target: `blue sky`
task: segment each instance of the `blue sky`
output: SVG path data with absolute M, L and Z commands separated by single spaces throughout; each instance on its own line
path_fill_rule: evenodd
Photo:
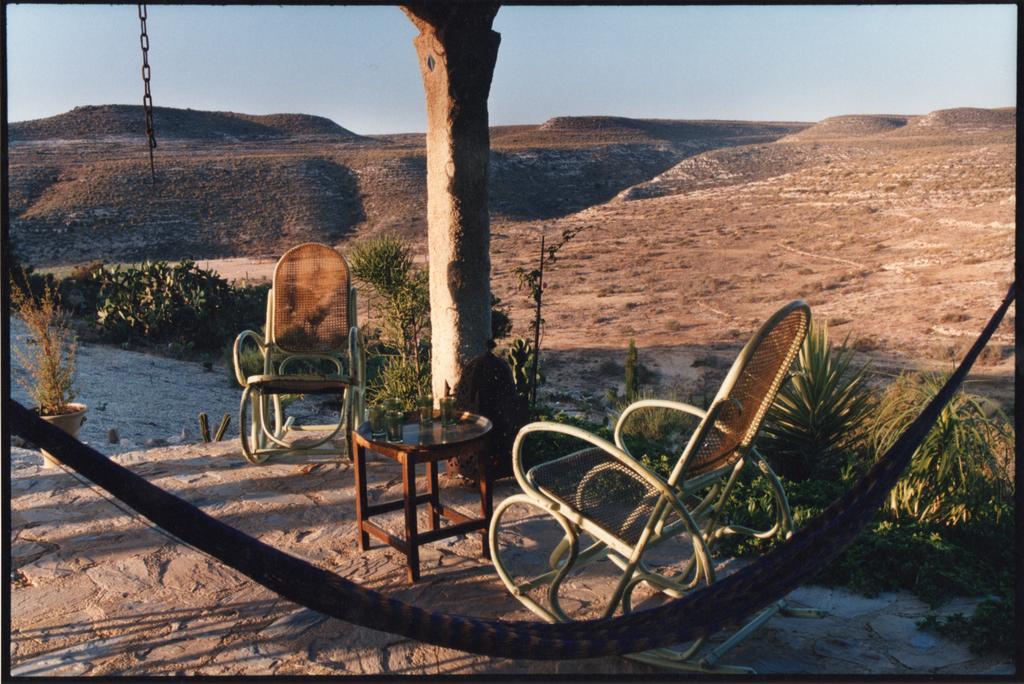
M 637 117 L 815 121 L 833 115 L 863 113 L 917 114 L 957 106 L 1015 106 L 1017 9 L 1014 5 L 888 6 L 501 7 L 493 27 L 503 35 L 489 103 L 492 124 L 539 123 L 553 116 L 601 114 Z M 417 32 L 398 7 L 158 6 L 149 6 L 150 61 L 155 105 L 254 113 L 299 112 L 326 116 L 357 133 L 416 132 L 426 129 L 423 93 L 412 40 Z M 9 120 L 16 121 L 56 114 L 84 104 L 141 103 L 139 24 L 135 6 L 7 5 L 7 77 Z

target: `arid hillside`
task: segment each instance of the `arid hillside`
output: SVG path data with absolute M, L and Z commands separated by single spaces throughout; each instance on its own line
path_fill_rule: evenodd
M 1013 281 L 1015 216 L 1015 111 L 963 109 L 907 117 L 845 117 L 832 119 L 772 143 L 716 149 L 688 158 L 648 181 L 628 189 L 611 201 L 548 224 L 549 236 L 568 228 L 581 230 L 545 278 L 546 345 L 563 350 L 564 369 L 552 371 L 553 384 L 584 386 L 599 377 L 602 361 L 618 359 L 630 337 L 665 378 L 696 383 L 713 368 L 724 366 L 760 321 L 787 300 L 805 298 L 818 320 L 827 320 L 837 342 L 846 339 L 883 374 L 910 368 L 950 370 Z M 972 375 L 975 385 L 1013 405 L 1013 310 Z M 499 296 L 516 298 L 510 270 L 536 257 L 524 245 L 537 240 L 537 227 L 520 223 L 500 226 L 494 252 Z M 515 325 L 525 327 L 530 311 L 521 305 L 514 314 Z
M 158 127 L 160 138 L 201 140 L 208 139 L 242 140 L 247 139 L 259 140 L 289 138 L 299 136 L 323 136 L 357 141 L 360 137 L 323 117 L 300 114 L 251 115 L 228 112 L 211 112 L 161 107 L 154 107 L 154 128 Z M 103 105 L 77 107 L 69 112 L 42 119 L 11 123 L 10 138 L 12 142 L 32 140 L 47 141 L 125 136 L 143 136 L 146 130 L 138 105 Z
M 923 114 L 848 115 L 811 123 L 631 120 L 614 117 L 557 117 L 541 124 L 492 128 L 492 287 L 511 308 L 515 334 L 524 334 L 533 309 L 516 286 L 515 267 L 534 264 L 542 231 L 553 238 L 566 229 L 580 230 L 545 277 L 544 341 L 549 386 L 579 397 L 622 381 L 611 369 L 632 337 L 663 388 L 679 384 L 686 392 L 715 378 L 758 323 L 784 302 L 803 297 L 839 342 L 846 338 L 882 375 L 909 368 L 950 369 L 1014 278 L 1016 110 L 961 108 Z M 340 245 L 378 231 L 400 231 L 425 248 L 424 137 L 411 134 L 359 137 L 328 121 L 292 115 L 261 117 L 219 113 L 175 112 L 181 127 L 158 128 L 157 183 L 152 186 L 141 128 L 126 128 L 120 108 L 81 108 L 51 119 L 14 125 L 10 156 L 11 245 L 20 259 L 38 265 L 185 257 L 211 260 L 227 274 L 266 272 L 275 256 L 302 240 L 320 240 Z M 1013 406 L 1013 310 L 973 374 L 975 386 Z M 244 133 L 259 124 L 276 133 Z M 204 121 L 205 130 L 191 131 L 189 122 Z
M 19 258 L 38 265 L 57 265 L 92 260 L 136 260 L 158 256 L 170 258 L 248 256 L 278 253 L 301 239 L 340 243 L 355 235 L 391 230 L 415 237 L 425 230 L 425 144 L 423 135 L 359 136 L 325 118 L 294 114 L 258 115 L 157 108 L 153 116 L 158 140 L 156 184 L 151 183 L 140 107 L 123 105 L 80 107 L 55 117 L 11 124 L 11 242 Z M 610 117 L 558 117 L 540 125 L 495 127 L 490 206 L 496 219 L 551 220 L 600 203 L 700 152 L 723 147 L 772 141 L 805 128 L 807 124 L 785 123 L 638 120 Z

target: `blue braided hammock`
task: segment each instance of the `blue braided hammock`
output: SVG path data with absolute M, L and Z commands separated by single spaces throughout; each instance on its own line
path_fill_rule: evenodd
M 1015 294 L 1015 283 L 967 355 L 940 391 L 889 450 L 856 485 L 783 544 L 743 569 L 691 594 L 654 608 L 610 618 L 564 623 L 487 620 L 455 614 L 432 612 L 384 596 L 268 545 L 221 522 L 192 505 L 154 485 L 38 418 L 35 414 L 8 397 L 5 401 L 6 414 L 15 433 L 44 449 L 166 531 L 210 555 L 285 598 L 326 615 L 358 625 L 449 648 L 498 657 L 548 660 L 622 655 L 682 643 L 734 624 L 781 598 L 814 575 L 845 548 L 872 518 L 1002 319 Z

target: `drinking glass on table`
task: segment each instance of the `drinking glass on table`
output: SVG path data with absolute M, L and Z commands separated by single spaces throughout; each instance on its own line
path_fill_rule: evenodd
M 429 392 L 418 397 L 417 402 L 417 409 L 420 427 L 429 427 L 433 421 L 433 398 Z
M 379 405 L 374 405 L 367 408 L 371 434 L 372 437 L 382 437 L 386 435 L 385 420 L 385 410 L 383 406 Z
M 440 417 L 442 425 L 452 425 L 454 422 L 454 397 L 444 397 L 439 400 Z
M 404 415 L 401 409 L 401 405 L 399 401 L 395 399 L 387 399 L 384 404 L 384 418 L 387 441 L 394 443 L 402 442 L 402 427 L 404 420 Z

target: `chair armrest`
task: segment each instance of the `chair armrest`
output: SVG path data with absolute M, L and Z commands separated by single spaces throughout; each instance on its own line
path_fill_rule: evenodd
M 513 472 L 523 491 L 536 491 L 535 487 L 528 481 L 522 469 L 521 450 L 525 436 L 534 432 L 547 432 L 563 434 L 577 438 L 599 448 L 629 468 L 662 494 L 668 497 L 673 501 L 677 501 L 677 495 L 664 481 L 615 445 L 580 428 L 559 423 L 542 421 L 530 423 L 520 429 L 514 443 L 512 452 Z
M 264 355 L 266 354 L 266 346 L 261 338 L 261 334 L 251 330 L 245 330 L 238 335 L 233 343 L 232 357 L 234 368 L 235 378 L 239 385 L 243 387 L 247 387 L 247 382 L 241 367 L 241 347 L 246 338 L 252 338 Z
M 554 510 L 558 510 L 559 505 L 543 494 L 528 481 L 522 469 L 521 456 L 522 443 L 526 435 L 533 432 L 552 432 L 575 437 L 601 449 L 634 472 L 663 496 L 671 508 L 678 514 L 695 538 L 700 536 L 699 527 L 673 487 L 672 487 L 625 452 L 611 443 L 577 427 L 553 422 L 533 422 L 520 429 L 513 446 L 513 471 L 520 486 L 524 492 L 533 494 L 551 502 Z
M 628 454 L 629 452 L 622 439 L 623 427 L 628 416 L 640 408 L 663 408 L 675 410 L 693 415 L 703 420 L 707 411 L 683 402 L 654 399 L 644 399 L 632 403 L 623 410 L 616 423 L 614 431 L 614 442 L 617 447 Z

